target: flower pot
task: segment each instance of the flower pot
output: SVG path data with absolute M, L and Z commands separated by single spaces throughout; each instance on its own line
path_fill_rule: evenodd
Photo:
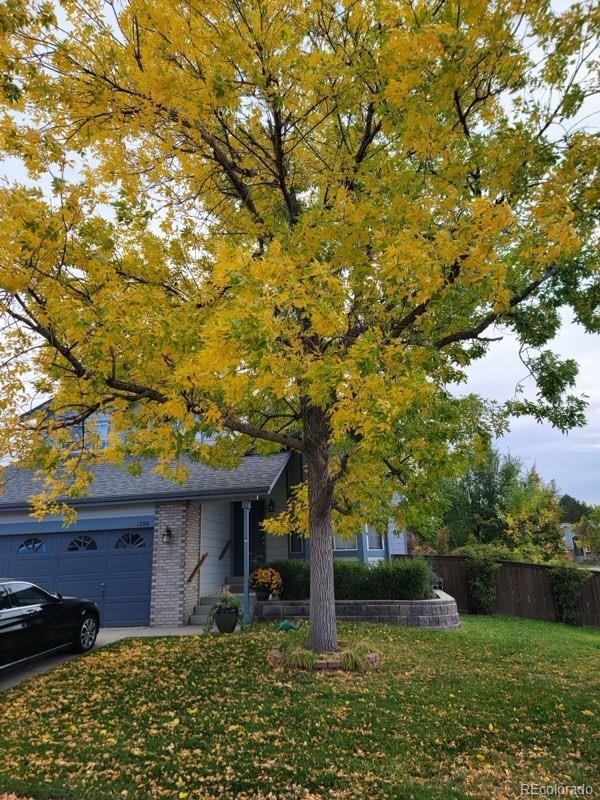
M 270 594 L 270 589 L 263 587 L 257 587 L 255 590 L 257 600 L 261 601 L 265 601 L 269 600 Z
M 233 633 L 238 621 L 238 612 L 236 608 L 229 608 L 225 609 L 222 609 L 215 613 L 214 620 L 216 626 L 220 633 Z

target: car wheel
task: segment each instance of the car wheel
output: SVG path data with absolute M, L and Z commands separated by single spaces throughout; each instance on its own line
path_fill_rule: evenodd
M 79 628 L 77 637 L 74 644 L 74 647 L 77 652 L 86 652 L 92 649 L 95 643 L 98 631 L 98 623 L 96 619 L 93 615 L 86 615 L 81 621 Z

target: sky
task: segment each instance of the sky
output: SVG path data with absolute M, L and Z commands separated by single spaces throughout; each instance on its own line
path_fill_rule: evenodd
M 535 466 L 544 481 L 555 480 L 559 490 L 589 503 L 600 504 L 600 336 L 588 334 L 567 315 L 563 319 L 563 326 L 556 338 L 546 346 L 563 358 L 573 358 L 579 363 L 579 372 L 575 393 L 587 395 L 587 424 L 566 434 L 554 429 L 548 423 L 540 424 L 529 418 L 520 418 L 512 421 L 510 431 L 497 442 L 497 448 L 502 452 L 521 458 L 527 466 Z M 500 401 L 513 397 L 517 383 L 527 376 L 527 371 L 519 359 L 517 341 L 510 335 L 491 345 L 487 356 L 471 366 L 466 390 Z M 600 103 L 597 96 L 587 100 L 579 115 L 572 122 L 588 129 L 598 130 L 600 115 Z M 552 0 L 553 10 L 564 11 L 572 4 L 570 0 Z M 532 394 L 533 383 L 530 379 L 525 384 Z
M 600 336 L 588 334 L 571 320 L 567 314 L 557 338 L 547 346 L 563 358 L 572 357 L 581 365 L 575 392 L 588 396 L 587 424 L 564 435 L 546 423 L 540 424 L 529 418 L 520 418 L 512 421 L 510 431 L 496 443 L 500 451 L 522 459 L 527 466 L 535 466 L 543 479 L 547 481 L 554 480 L 561 493 L 567 493 L 589 503 L 600 504 Z M 513 397 L 516 385 L 528 375 L 518 356 L 518 346 L 514 337 L 509 334 L 491 345 L 487 356 L 471 366 L 467 383 L 459 391 L 472 392 L 501 402 Z M 0 164 L 0 174 L 9 180 L 23 180 L 23 174 L 16 162 Z M 598 101 L 594 100 L 585 106 L 586 127 L 597 129 L 598 115 L 592 120 L 587 114 L 600 114 Z M 557 10 L 563 10 L 570 5 L 570 0 L 553 0 L 552 5 Z M 531 390 L 535 388 L 530 378 L 525 384 Z
M 497 441 L 496 446 L 502 452 L 521 458 L 527 467 L 535 465 L 541 477 L 546 481 L 555 480 L 559 490 L 589 503 L 600 504 L 600 336 L 587 333 L 567 315 L 558 336 L 546 346 L 563 358 L 572 357 L 579 363 L 579 373 L 575 392 L 587 396 L 587 424 L 564 435 L 547 423 L 540 424 L 528 417 L 512 420 L 510 431 Z M 530 395 L 534 393 L 536 387 L 519 359 L 517 339 L 509 334 L 499 342 L 492 343 L 487 356 L 470 366 L 468 383 L 462 388 L 487 398 L 503 401 L 513 397 L 517 384 L 525 378 L 525 391 Z

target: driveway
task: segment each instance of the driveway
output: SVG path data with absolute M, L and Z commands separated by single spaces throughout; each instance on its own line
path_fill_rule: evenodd
M 142 637 L 200 635 L 203 631 L 203 626 L 184 626 L 180 627 L 135 627 L 101 628 L 96 642 L 95 649 L 128 637 Z M 41 658 L 8 669 L 0 670 L 0 691 L 16 685 L 27 679 L 46 672 L 76 655 L 67 651 Z

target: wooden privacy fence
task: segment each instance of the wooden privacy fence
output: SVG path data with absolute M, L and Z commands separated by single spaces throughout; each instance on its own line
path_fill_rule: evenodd
M 558 621 L 550 580 L 550 566 L 509 561 L 502 561 L 497 577 L 497 596 L 491 612 L 553 621 Z M 434 556 L 427 556 L 435 572 L 442 578 L 444 590 L 455 598 L 459 611 L 468 613 L 471 609 L 467 578 L 467 558 L 462 556 Z M 600 627 L 600 573 L 594 571 L 591 578 L 584 585 L 580 599 L 580 612 L 582 625 L 593 627 Z M 393 558 L 411 558 L 414 556 L 396 555 Z

